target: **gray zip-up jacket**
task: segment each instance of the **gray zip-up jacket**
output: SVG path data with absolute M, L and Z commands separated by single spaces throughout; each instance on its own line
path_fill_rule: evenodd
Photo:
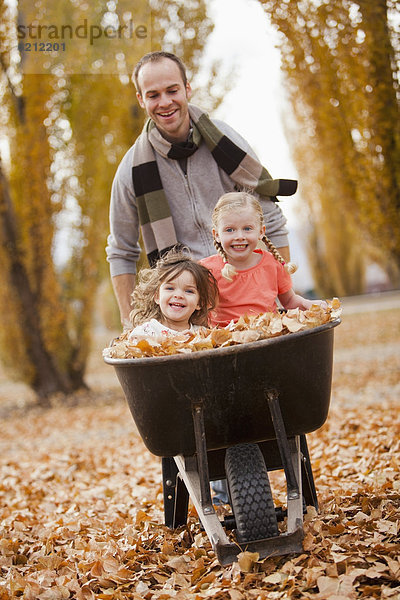
M 177 160 L 164 158 L 156 152 L 156 159 L 165 193 L 170 207 L 178 241 L 188 247 L 191 251 L 193 258 L 197 260 L 215 253 L 212 236 L 211 214 L 220 196 L 235 189 L 235 184 L 225 172 L 219 168 L 207 147 L 203 141 L 195 153 L 187 159 L 186 175 Z M 132 178 L 132 146 L 124 156 L 117 170 L 112 186 L 110 210 L 110 233 L 106 250 L 112 276 L 136 272 L 136 264 L 140 254 L 139 237 L 139 222 Z M 277 247 L 288 246 L 286 220 L 279 206 L 272 201 L 258 197 L 263 207 L 267 235 Z M 254 156 L 254 152 L 245 140 L 225 122 L 214 120 L 216 126 L 246 152 Z

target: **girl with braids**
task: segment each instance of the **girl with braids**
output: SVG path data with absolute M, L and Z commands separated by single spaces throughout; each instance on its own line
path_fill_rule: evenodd
M 203 326 L 208 327 L 208 312 L 215 307 L 218 295 L 217 283 L 208 269 L 192 260 L 186 252 L 173 249 L 157 262 L 156 266 L 151 269 L 142 269 L 139 273 L 139 281 L 132 295 L 134 307 L 130 315 L 133 328 L 128 338 L 168 335 L 188 330 L 195 331 Z
M 246 192 L 229 192 L 221 197 L 215 206 L 212 217 L 214 244 L 218 253 L 199 261 L 212 272 L 218 282 L 219 296 L 219 304 L 211 315 L 211 325 L 225 326 L 232 320 L 237 321 L 240 316 L 277 311 L 276 299 L 278 298 L 284 308 L 289 309 L 298 308 L 305 310 L 311 307 L 313 303 L 324 304 L 324 301 L 309 301 L 294 292 L 290 276 L 297 268 L 293 263 L 286 264 L 275 247 L 265 234 L 264 218 L 261 206 L 254 196 Z M 258 248 L 260 240 L 264 243 L 268 251 Z

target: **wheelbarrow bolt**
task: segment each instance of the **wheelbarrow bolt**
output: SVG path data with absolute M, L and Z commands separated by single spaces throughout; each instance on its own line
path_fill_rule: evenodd
M 172 480 L 168 479 L 165 482 L 165 484 L 169 487 L 171 487 L 173 484 Z
M 298 490 L 291 490 L 293 491 L 288 491 L 288 499 L 291 500 L 299 499 L 300 495 Z
M 211 514 L 215 512 L 213 508 L 214 507 L 210 507 L 206 506 L 207 507 L 203 507 L 203 513 L 206 514 Z

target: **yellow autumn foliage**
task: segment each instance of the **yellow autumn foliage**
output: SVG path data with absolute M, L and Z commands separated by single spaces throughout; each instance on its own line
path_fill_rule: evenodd
M 296 124 L 290 131 L 290 139 L 300 181 L 300 191 L 305 202 L 307 215 L 311 223 L 310 258 L 318 288 L 323 295 L 359 293 L 363 291 L 363 272 L 367 257 L 379 261 L 386 270 L 391 265 L 391 273 L 399 272 L 400 258 L 400 221 L 398 217 L 400 190 L 400 117 L 398 87 L 399 66 L 396 22 L 394 16 L 397 4 L 391 0 L 360 0 L 350 3 L 343 0 L 331 2 L 260 0 L 268 17 L 281 34 L 282 69 Z M 393 276 L 392 284 L 399 283 Z
M 96 73 L 96 64 L 88 62 L 89 44 L 66 43 L 63 55 L 54 61 L 53 56 L 20 49 L 22 61 L 17 65 L 10 51 L 18 43 L 17 20 L 25 25 L 56 23 L 74 27 L 80 23 L 96 23 L 101 15 L 109 19 L 118 7 L 124 19 L 132 8 L 132 3 L 122 0 L 113 8 L 112 3 L 92 2 L 33 3 L 21 0 L 16 8 L 0 3 L 1 27 L 0 135 L 8 138 L 10 152 L 9 165 L 1 165 L 0 210 L 0 263 L 3 278 L 0 295 L 0 308 L 7 316 L 2 325 L 0 336 L 0 356 L 14 371 L 16 378 L 27 382 L 42 398 L 58 391 L 67 392 L 84 386 L 84 375 L 90 344 L 96 290 L 101 279 L 109 276 L 104 250 L 108 229 L 108 210 L 111 184 L 117 165 L 143 126 L 145 114 L 137 107 L 134 86 L 128 75 L 139 56 L 128 52 L 123 67 L 121 55 L 110 52 L 109 40 L 103 39 L 103 59 L 111 61 L 103 73 Z M 182 0 L 168 2 L 135 2 L 133 19 L 143 14 L 150 29 L 148 39 L 139 54 L 170 44 L 188 64 L 192 74 L 197 70 L 203 45 L 212 28 L 204 0 L 195 0 L 188 9 Z M 176 33 L 173 45 L 166 40 L 172 31 Z M 188 22 L 197 35 L 188 35 Z

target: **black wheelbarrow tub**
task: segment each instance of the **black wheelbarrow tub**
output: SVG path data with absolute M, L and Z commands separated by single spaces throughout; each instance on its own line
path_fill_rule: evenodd
M 266 396 L 268 391 L 275 390 L 278 394 L 280 406 L 288 437 L 308 433 L 321 427 L 327 418 L 330 400 L 332 372 L 334 327 L 340 323 L 339 319 L 315 328 L 255 342 L 185 354 L 129 359 L 105 358 L 105 362 L 114 366 L 137 428 L 148 450 L 155 455 L 165 457 L 178 455 L 191 456 L 196 452 L 192 413 L 195 403 L 203 403 L 207 450 L 218 449 L 241 443 L 269 440 L 276 437 Z

